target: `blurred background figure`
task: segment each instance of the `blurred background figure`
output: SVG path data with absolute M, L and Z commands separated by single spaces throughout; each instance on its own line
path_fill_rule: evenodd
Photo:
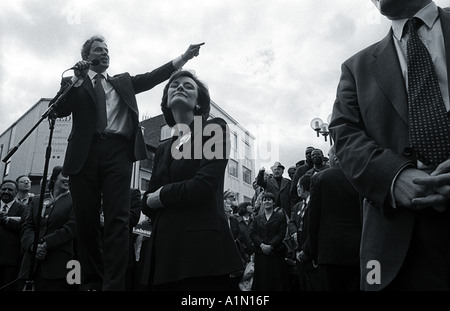
M 68 262 L 74 258 L 74 246 L 73 242 L 76 237 L 76 227 L 74 210 L 72 198 L 69 189 L 69 178 L 61 173 L 63 167 L 57 166 L 53 168 L 48 187 L 50 192 L 45 195 L 43 202 L 42 211 L 38 216 L 40 194 L 33 199 L 27 216 L 22 229 L 22 249 L 24 253 L 20 271 L 20 275 L 25 279 L 29 279 L 29 272 L 33 281 L 35 290 L 40 291 L 48 290 L 57 291 L 75 289 L 67 283 L 66 278 L 68 271 L 66 266 Z M 30 272 L 32 249 L 36 231 L 39 235 L 39 240 L 36 253 L 34 270 Z M 37 218 L 40 217 L 40 223 L 37 228 Z
M 0 190 L 0 289 L 3 290 L 14 291 L 18 289 L 18 285 L 14 281 L 17 279 L 21 260 L 21 247 L 20 234 L 23 221 L 26 216 L 27 210 L 26 206 L 15 201 L 18 189 L 17 183 L 13 180 L 5 180 L 1 183 Z

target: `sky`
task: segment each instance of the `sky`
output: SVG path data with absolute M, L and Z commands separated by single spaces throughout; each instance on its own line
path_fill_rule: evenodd
M 61 77 L 73 75 L 73 71 L 65 71 L 81 59 L 80 52 L 82 44 L 93 35 L 104 35 L 110 52 L 109 75 L 127 72 L 133 75 L 150 71 L 181 55 L 190 44 L 205 42 L 200 51 L 200 55 L 187 63 L 184 68 L 194 71 L 208 86 L 212 100 L 255 136 L 255 151 L 256 169 L 263 167 L 268 168 L 277 160 L 287 168 L 303 158 L 307 146 L 320 147 L 326 156 L 331 145 L 322 136 L 318 137 L 310 126 L 311 119 L 320 118 L 326 123 L 332 109 L 343 62 L 361 49 L 382 39 L 389 32 L 390 21 L 379 13 L 370 0 L 188 0 L 96 0 L 0 0 L 0 135 L 41 98 L 53 98 L 58 90 Z M 164 82 L 151 90 L 137 95 L 141 120 L 161 114 L 160 105 Z M 437 5 L 443 7 L 450 6 L 450 0 L 434 0 Z

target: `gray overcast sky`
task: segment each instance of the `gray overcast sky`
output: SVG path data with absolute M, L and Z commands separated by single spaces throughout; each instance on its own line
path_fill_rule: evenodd
M 106 38 L 110 53 L 110 67 L 107 72 L 112 75 L 127 71 L 133 74 L 149 71 L 178 56 L 192 43 L 206 42 L 198 56 L 184 67 L 195 71 L 200 79 L 208 84 L 212 99 L 256 137 L 256 170 L 261 166 L 269 167 L 278 160 L 287 168 L 304 158 L 304 149 L 310 145 L 321 148 L 326 155 L 330 146 L 321 135 L 319 139 L 310 127 L 310 121 L 317 116 L 325 121 L 332 110 L 342 62 L 361 49 L 383 38 L 389 30 L 390 22 L 378 12 L 370 0 L 203 0 L 157 0 L 100 0 L 96 1 L 80 0 L 59 1 L 55 0 L 0 0 L 0 134 L 41 98 L 53 98 L 58 90 L 62 72 L 81 60 L 80 47 L 92 35 L 100 34 Z M 137 96 L 141 117 L 159 115 L 163 84 Z M 434 0 L 439 7 L 450 6 L 450 0 Z M 65 76 L 74 74 L 70 70 Z

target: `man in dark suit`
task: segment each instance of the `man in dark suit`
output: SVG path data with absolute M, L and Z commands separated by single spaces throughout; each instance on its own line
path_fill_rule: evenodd
M 283 173 L 285 168 L 280 162 L 275 162 L 271 168 L 273 175 L 266 178 L 264 174 L 265 170 L 263 167 L 260 171 L 257 176 L 257 184 L 262 187 L 263 187 L 265 192 L 269 192 L 273 194 L 275 198 L 275 208 L 281 208 L 285 215 L 288 220 L 290 216 L 290 196 L 289 192 L 291 185 L 291 180 L 283 177 Z M 258 213 L 261 214 L 261 211 Z
M 133 162 L 148 157 L 138 118 L 138 108 L 135 94 L 148 90 L 168 79 L 175 70 L 179 69 L 190 59 L 198 55 L 201 44 L 191 45 L 182 56 L 148 73 L 132 76 L 126 73 L 110 77 L 106 72 L 109 66 L 109 51 L 103 37 L 91 37 L 83 46 L 81 54 L 83 60 L 75 65 L 75 76 L 71 78 L 73 86 L 56 109 L 57 118 L 72 114 L 73 122 L 65 157 L 63 174 L 70 176 L 70 187 L 75 205 L 78 237 L 78 254 L 82 269 L 82 289 L 107 290 L 123 290 L 128 259 L 130 200 L 130 184 Z M 100 212 L 102 200 L 104 216 L 104 235 L 102 244 L 100 230 Z M 69 81 L 62 81 L 62 90 L 66 88 Z
M 303 164 L 297 167 L 297 168 L 292 179 L 292 180 L 289 192 L 290 197 L 291 201 L 291 208 L 297 203 L 301 201 L 302 199 L 298 196 L 297 189 L 297 185 L 300 178 L 308 171 L 313 168 L 313 162 L 312 164 L 311 154 L 312 152 L 315 148 L 311 146 L 308 146 L 305 151 L 305 160 Z
M 17 283 L 10 283 L 18 278 L 18 271 L 21 259 L 21 245 L 20 234 L 23 221 L 26 216 L 27 210 L 26 206 L 14 201 L 18 191 L 18 186 L 16 182 L 12 180 L 4 180 L 0 187 L 0 286 L 1 290 L 17 290 L 18 288 Z
M 359 291 L 359 281 L 360 277 L 359 266 L 359 249 L 362 229 L 360 213 L 360 203 L 359 194 L 346 178 L 334 154 L 334 145 L 330 150 L 330 160 L 331 168 L 319 172 L 311 177 L 308 228 L 308 233 L 312 260 L 314 264 L 319 266 L 320 290 L 330 291 L 334 290 L 343 291 Z
M 449 98 L 450 50 L 450 12 L 437 7 L 431 0 L 373 0 L 380 12 L 392 21 L 392 28 L 385 38 L 360 52 L 343 63 L 330 129 L 340 162 L 345 174 L 353 185 L 364 198 L 363 207 L 363 224 L 360 256 L 361 278 L 360 287 L 365 290 L 450 290 L 450 284 L 450 216 L 448 208 L 450 200 L 445 194 L 445 186 L 433 187 L 432 181 L 440 177 L 431 174 L 437 167 L 418 160 L 418 147 L 410 141 L 411 122 L 407 118 L 412 115 L 408 107 L 414 102 L 414 95 L 407 92 L 412 87 L 417 89 L 413 79 L 408 79 L 409 74 L 416 71 L 408 69 L 408 54 L 419 46 L 420 41 L 425 41 L 426 52 L 421 55 L 430 54 L 435 72 L 423 80 L 428 82 L 437 75 L 437 82 L 446 111 L 450 111 Z M 409 20 L 412 16 L 424 23 L 417 31 Z M 407 50 L 409 38 L 423 38 L 414 40 L 415 48 Z M 438 96 L 429 102 L 440 101 Z M 441 144 L 450 138 L 442 137 Z M 433 137 L 423 132 L 428 140 Z M 423 90 L 429 92 L 431 88 Z

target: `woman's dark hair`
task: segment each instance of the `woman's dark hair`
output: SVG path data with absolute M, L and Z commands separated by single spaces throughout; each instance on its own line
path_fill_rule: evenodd
M 56 181 L 58 176 L 62 171 L 62 166 L 55 166 L 53 169 L 48 185 L 48 188 L 50 192 L 53 192 L 55 184 Z
M 307 174 L 305 174 L 300 178 L 298 183 L 299 183 L 302 188 L 303 186 L 304 191 L 310 191 L 311 177 L 311 175 Z
M 252 203 L 250 202 L 243 202 L 239 204 L 237 208 L 237 213 L 241 216 L 243 216 L 249 213 L 247 209 L 247 206 L 252 206 Z
M 201 107 L 198 109 L 194 108 L 194 115 L 198 115 L 202 116 L 204 120 L 207 120 L 209 116 L 211 102 L 208 88 L 204 83 L 199 80 L 193 72 L 185 70 L 181 70 L 173 73 L 165 87 L 163 93 L 161 104 L 161 109 L 163 113 L 166 122 L 168 126 L 172 127 L 177 123 L 174 119 L 173 115 L 167 104 L 168 98 L 168 90 L 171 83 L 176 79 L 180 77 L 188 77 L 192 79 L 196 84 L 198 89 L 198 105 Z
M 275 202 L 275 198 L 273 194 L 270 192 L 266 192 L 262 195 L 261 200 L 262 201 L 267 198 L 273 199 L 271 200 L 274 202 Z

